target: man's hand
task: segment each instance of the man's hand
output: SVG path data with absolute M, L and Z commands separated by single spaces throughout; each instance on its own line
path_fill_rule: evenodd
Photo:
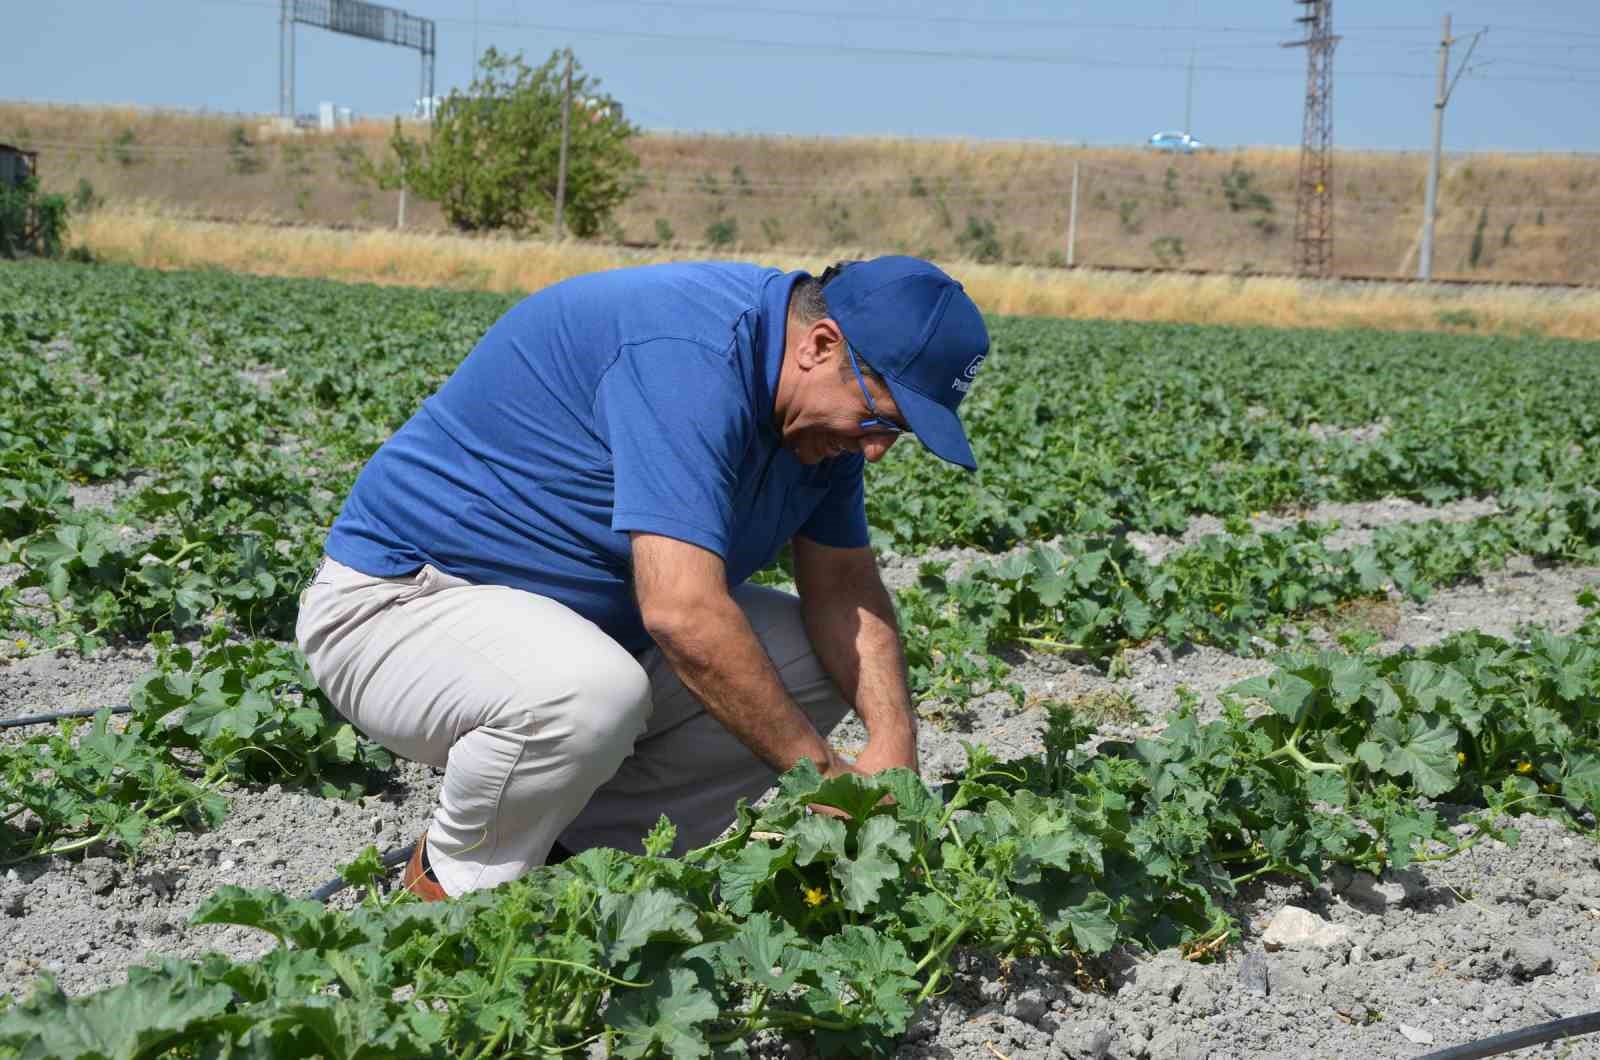
M 792 540 L 797 585 L 807 632 L 816 653 L 868 730 L 868 745 L 855 763 L 855 772 L 869 774 L 896 766 L 917 770 L 916 721 L 910 702 L 903 653 L 892 603 L 878 573 L 871 548 L 837 549 L 797 536 Z
M 906 768 L 915 772 L 918 768 L 918 759 L 914 743 L 908 740 L 870 739 L 867 745 L 856 758 L 854 764 L 854 771 L 869 775 L 893 768 Z

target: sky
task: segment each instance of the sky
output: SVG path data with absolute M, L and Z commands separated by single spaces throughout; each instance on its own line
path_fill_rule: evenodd
M 534 66 L 557 48 L 571 47 L 583 69 L 644 129 L 694 132 L 1021 140 L 1102 145 L 1138 143 L 1157 130 L 1181 130 L 1188 110 L 1194 136 L 1217 147 L 1300 143 L 1306 84 L 1306 50 L 1280 47 L 1296 37 L 1294 0 L 1018 0 L 1006 3 L 910 0 L 407 0 L 393 5 L 437 24 L 436 92 L 466 87 L 482 50 L 522 51 Z M 1336 147 L 1421 151 L 1430 147 L 1442 17 L 1453 16 L 1452 73 L 1481 34 L 1446 109 L 1447 151 L 1600 152 L 1600 5 L 1594 0 L 1337 0 L 1332 131 Z M 251 114 L 275 114 L 279 104 L 279 0 L 9 0 L 0 19 L 7 45 L 0 69 L 0 100 L 119 104 Z M 326 99 L 368 117 L 410 112 L 418 95 L 420 55 L 414 51 L 300 25 L 295 28 L 295 110 L 310 115 Z

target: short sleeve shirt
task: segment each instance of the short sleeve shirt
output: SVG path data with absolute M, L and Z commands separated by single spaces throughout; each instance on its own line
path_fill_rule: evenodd
M 790 291 L 802 274 L 723 262 L 650 266 L 585 275 L 524 298 L 493 326 L 443 386 L 382 446 L 362 471 L 328 537 L 327 552 L 337 561 L 374 576 L 404 576 L 427 563 L 472 582 L 513 586 L 556 599 L 592 621 L 633 653 L 651 644 L 637 610 L 630 573 L 632 530 L 664 535 L 705 548 L 723 558 L 731 587 L 772 562 L 781 546 L 797 533 L 834 548 L 866 545 L 862 457 L 851 453 L 805 466 L 781 446 L 773 419 Z

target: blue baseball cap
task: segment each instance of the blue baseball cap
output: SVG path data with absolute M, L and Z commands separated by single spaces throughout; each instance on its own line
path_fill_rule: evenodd
M 975 471 L 975 458 L 956 411 L 988 353 L 990 340 L 980 312 L 959 283 L 928 261 L 908 256 L 888 256 L 845 264 L 821 290 L 831 316 L 857 354 L 881 375 L 911 431 L 936 457 Z

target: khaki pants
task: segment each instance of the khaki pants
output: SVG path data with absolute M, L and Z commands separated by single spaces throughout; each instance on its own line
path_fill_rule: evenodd
M 676 854 L 709 841 L 731 822 L 738 797 L 756 798 L 771 785 L 775 773 L 703 710 L 654 646 L 635 658 L 588 620 L 554 600 L 514 588 L 473 584 L 428 566 L 407 577 L 383 578 L 363 574 L 327 558 L 302 596 L 296 638 L 317 681 L 340 712 L 369 737 L 400 756 L 444 768 L 440 801 L 428 830 L 428 855 L 435 874 L 450 895 L 491 887 L 542 864 L 556 839 L 573 852 L 599 845 L 639 852 L 643 836 L 664 812 L 678 828 Z M 824 735 L 850 710 L 809 645 L 796 596 L 748 584 L 733 592 L 788 690 Z

